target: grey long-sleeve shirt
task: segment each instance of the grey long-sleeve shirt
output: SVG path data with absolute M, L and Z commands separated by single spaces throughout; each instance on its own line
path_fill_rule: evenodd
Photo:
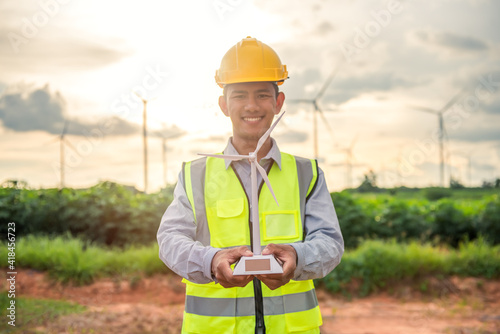
M 220 249 L 205 245 L 196 240 L 196 224 L 194 220 L 193 211 L 184 188 L 183 175 L 181 171 L 174 193 L 174 198 L 164 214 L 157 235 L 159 246 L 159 255 L 162 261 L 174 272 L 192 282 L 202 284 L 212 282 L 211 263 L 216 252 Z M 344 244 L 337 216 L 329 193 L 326 184 L 323 171 L 319 169 L 317 184 L 306 203 L 305 210 L 305 227 L 306 235 L 303 242 L 291 243 L 297 254 L 297 265 L 293 280 L 304 280 L 324 277 L 339 264 L 344 251 Z M 250 163 L 246 160 L 232 161 L 226 160 L 226 169 L 232 164 L 242 181 L 245 192 L 251 201 Z M 272 138 L 272 148 L 265 157 L 261 159 L 260 163 L 266 170 L 273 161 L 281 170 L 281 155 L 276 142 Z M 223 154 L 238 154 L 230 139 Z M 262 183 L 262 178 L 258 172 L 258 184 Z

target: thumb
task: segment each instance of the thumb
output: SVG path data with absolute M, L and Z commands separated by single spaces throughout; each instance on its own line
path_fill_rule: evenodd
M 253 256 L 253 254 L 247 247 L 243 246 L 242 246 L 238 248 L 238 255 L 241 256 Z
M 273 253 L 275 249 L 274 244 L 270 244 L 266 246 L 262 252 L 263 255 L 266 255 L 273 254 Z

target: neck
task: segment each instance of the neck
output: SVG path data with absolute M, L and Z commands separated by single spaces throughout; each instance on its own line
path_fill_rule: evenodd
M 233 137 L 231 141 L 232 144 L 239 154 L 243 155 L 247 155 L 252 152 L 254 152 L 257 146 L 258 140 L 254 141 L 250 141 L 238 140 Z M 264 143 L 260 149 L 257 155 L 257 161 L 259 161 L 268 154 L 272 146 L 272 142 L 270 136 Z

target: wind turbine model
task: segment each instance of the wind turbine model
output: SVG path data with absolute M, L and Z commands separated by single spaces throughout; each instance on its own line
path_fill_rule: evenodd
M 444 145 L 444 137 L 447 136 L 443 118 L 443 114 L 452 106 L 456 103 L 459 98 L 465 93 L 465 89 L 463 89 L 450 100 L 443 108 L 439 110 L 435 110 L 430 108 L 414 106 L 412 107 L 413 109 L 428 112 L 434 114 L 438 116 L 439 136 L 439 146 L 440 168 L 440 181 L 441 187 L 444 187 L 444 166 L 445 162 Z
M 333 137 L 333 132 L 323 112 L 318 103 L 318 101 L 324 94 L 327 88 L 336 75 L 339 70 L 341 66 L 340 67 L 340 63 L 332 72 L 325 82 L 320 90 L 317 94 L 313 99 L 291 99 L 287 101 L 294 103 L 312 103 L 314 107 L 313 114 L 313 141 L 314 155 L 315 159 L 318 159 L 318 142 L 317 119 L 317 114 L 319 114 L 328 130 Z
M 251 152 L 247 155 L 227 155 L 205 154 L 199 153 L 199 155 L 210 157 L 226 159 L 236 161 L 236 160 L 249 159 L 251 166 L 251 193 L 252 203 L 251 207 L 252 213 L 252 247 L 253 257 L 242 257 L 235 267 L 233 275 L 249 275 L 260 274 L 283 273 L 282 267 L 273 255 L 261 255 L 260 227 L 258 202 L 257 171 L 261 174 L 277 204 L 279 205 L 265 170 L 257 161 L 257 156 L 258 152 L 267 139 L 274 128 L 280 120 L 285 112 L 284 110 L 277 119 L 259 140 L 254 152 Z

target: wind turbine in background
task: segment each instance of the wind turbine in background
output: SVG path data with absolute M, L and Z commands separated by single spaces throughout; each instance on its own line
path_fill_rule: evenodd
M 147 193 L 148 181 L 148 156 L 147 135 L 147 105 L 148 101 L 150 101 L 154 99 L 155 98 L 147 100 L 136 92 L 132 92 L 143 102 L 143 153 L 144 175 L 144 193 Z
M 154 132 L 153 135 L 157 137 L 161 138 L 162 155 L 163 173 L 163 177 L 164 185 L 167 186 L 168 179 L 167 174 L 168 169 L 167 162 L 167 148 L 168 140 L 175 139 L 185 135 L 185 131 L 180 129 L 174 125 L 169 129 L 163 121 L 162 123 L 162 129 Z
M 417 106 L 412 106 L 412 109 L 426 112 L 431 113 L 438 116 L 439 138 L 439 149 L 440 171 L 440 181 L 441 187 L 445 187 L 444 172 L 445 174 L 445 161 L 444 144 L 445 136 L 448 142 L 448 138 L 443 118 L 443 114 L 452 106 L 458 101 L 465 92 L 466 88 L 464 88 L 451 99 L 444 107 L 439 110 L 435 110 L 430 108 Z
M 338 72 L 343 62 L 339 62 L 325 82 L 319 91 L 313 99 L 290 99 L 286 101 L 293 103 L 310 103 L 314 106 L 313 115 L 313 141 L 314 157 L 318 160 L 318 140 L 317 119 L 317 115 L 319 114 L 328 130 L 333 138 L 333 132 L 324 114 L 323 110 L 319 106 L 318 102 L 323 96 L 326 90 Z
M 73 150 L 73 151 L 77 152 L 76 148 L 70 143 L 66 137 L 67 130 L 69 125 L 69 121 L 65 120 L 61 134 L 54 139 L 48 142 L 47 144 L 57 141 L 59 141 L 60 155 L 59 169 L 60 175 L 60 187 L 61 189 L 65 188 L 65 167 L 66 163 L 65 146 L 67 146 Z
M 347 179 L 347 186 L 350 190 L 352 187 L 352 182 L 353 174 L 352 176 L 353 166 L 353 150 L 354 146 L 356 143 L 359 136 L 357 135 L 356 135 L 351 142 L 351 144 L 347 147 L 342 149 L 346 154 L 346 163 L 347 171 L 346 175 Z
M 340 167 L 345 166 L 346 168 L 345 181 L 346 179 L 345 185 L 346 189 L 353 189 L 353 171 L 354 167 L 358 167 L 365 166 L 365 163 L 355 163 L 356 158 L 353 153 L 354 147 L 358 139 L 359 135 L 355 135 L 351 142 L 349 146 L 337 149 L 344 152 L 345 152 L 345 161 L 337 163 L 330 163 L 329 165 L 333 167 Z
M 341 149 L 341 150 L 345 152 L 346 156 L 345 167 L 346 165 L 346 177 L 347 183 L 346 181 L 347 188 L 352 189 L 353 185 L 352 180 L 353 179 L 352 172 L 354 165 L 353 161 L 356 160 L 352 152 L 354 150 L 354 146 L 358 140 L 359 136 L 360 135 L 356 135 L 352 140 L 350 145 Z M 356 166 L 362 166 L 365 164 L 356 164 Z

